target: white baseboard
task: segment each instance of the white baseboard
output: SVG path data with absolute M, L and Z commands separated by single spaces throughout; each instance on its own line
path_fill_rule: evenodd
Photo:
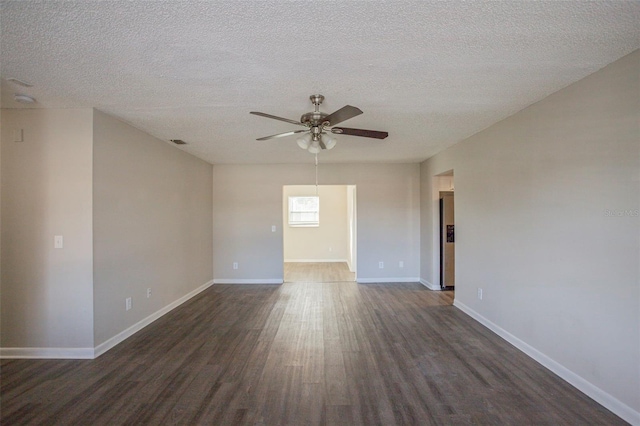
M 416 283 L 421 280 L 417 277 L 406 277 L 386 278 L 388 277 L 382 278 L 361 278 L 359 277 L 356 279 L 357 283 L 412 283 Z
M 439 285 L 435 285 L 423 279 L 420 279 L 419 282 L 426 287 L 431 290 L 436 291 L 440 291 L 442 290 L 440 286 Z
M 212 280 L 197 288 L 145 318 L 95 347 L 94 356 L 96 358 L 142 329 L 164 315 L 198 294 L 205 290 L 213 284 L 213 280 Z
M 221 278 L 219 279 L 214 279 L 213 282 L 215 284 L 283 284 L 283 279 L 279 278 L 273 279 L 231 279 Z
M 0 358 L 20 358 L 43 359 L 92 359 L 96 358 L 123 341 L 162 316 L 206 289 L 212 285 L 214 281 L 209 281 L 203 285 L 164 307 L 104 342 L 94 348 L 0 348 Z
M 287 263 L 345 263 L 348 261 L 345 259 L 285 259 L 284 262 Z
M 94 348 L 12 348 L 0 348 L 0 359 L 94 359 Z
M 346 261 L 349 271 L 354 273 L 356 272 L 352 265 L 352 263 L 347 259 Z
M 640 425 L 640 412 L 636 411 L 614 397 L 536 349 L 518 338 L 483 316 L 471 308 L 455 299 L 454 306 L 458 308 L 539 363 L 612 412 L 626 421 L 633 425 Z

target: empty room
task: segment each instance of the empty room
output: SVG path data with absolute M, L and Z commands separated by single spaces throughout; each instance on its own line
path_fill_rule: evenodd
M 451 424 L 640 425 L 640 1 L 253 1 L 0 1 L 0 422 L 4 425 L 232 424 L 273 425 L 447 425 Z

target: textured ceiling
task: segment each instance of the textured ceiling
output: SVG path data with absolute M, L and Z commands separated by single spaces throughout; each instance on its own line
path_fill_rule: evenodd
M 427 158 L 593 72 L 640 47 L 640 1 L 483 2 L 368 1 L 364 2 L 215 1 L 199 2 L 165 1 L 148 2 L 114 1 L 63 2 L 1 1 L 1 45 L 2 107 L 22 107 L 13 100 L 13 93 L 26 93 L 38 99 L 35 107 L 96 107 L 163 140 L 178 138 L 189 142 L 182 149 L 213 163 L 276 163 L 313 162 L 313 156 L 297 147 L 294 137 L 258 142 L 255 138 L 298 128 L 293 125 L 252 115 L 248 111 L 260 111 L 296 120 L 312 108 L 308 96 L 317 92 L 327 97 L 320 110 L 331 112 L 347 104 L 359 107 L 365 113 L 340 125 L 390 132 L 386 140 L 339 135 L 337 148 L 319 154 L 322 162 L 417 162 Z M 34 85 L 28 89 L 5 81 L 12 76 Z

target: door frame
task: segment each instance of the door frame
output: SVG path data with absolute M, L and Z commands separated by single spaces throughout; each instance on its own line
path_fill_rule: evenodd
M 454 191 L 454 168 L 431 176 L 431 197 L 432 219 L 432 255 L 431 260 L 432 272 L 429 278 L 430 282 L 427 282 L 427 287 L 433 290 L 447 290 L 440 287 L 441 268 L 440 237 L 440 191 Z
M 357 224 L 358 220 L 357 197 L 357 184 L 348 184 L 332 183 L 330 184 L 315 185 L 301 184 L 283 184 L 281 193 L 282 197 L 282 224 L 283 230 L 282 234 L 283 242 L 281 246 L 283 263 L 283 282 L 286 282 L 284 275 L 284 261 L 286 260 L 284 254 L 286 241 L 284 228 L 288 225 L 288 203 L 285 199 L 285 190 L 287 187 L 310 186 L 316 186 L 316 194 L 319 193 L 318 189 L 322 187 L 339 186 L 346 187 L 347 217 L 347 265 L 350 272 L 354 273 L 354 281 L 357 281 L 357 255 L 358 251 L 357 240 Z M 322 215 L 322 207 L 320 207 L 320 215 Z
M 454 191 L 439 191 L 438 197 L 439 199 L 439 250 L 440 261 L 439 283 L 442 290 L 451 290 L 455 288 L 455 244 L 454 247 L 454 257 L 453 255 L 454 263 L 454 286 L 448 286 L 444 285 L 445 273 L 444 269 L 445 259 L 445 255 L 444 251 L 445 245 L 444 216 L 444 198 L 448 196 L 454 197 Z M 455 218 L 455 206 L 453 209 Z M 455 236 L 454 238 L 454 245 L 455 243 Z M 455 224 L 455 219 L 454 220 L 454 226 Z

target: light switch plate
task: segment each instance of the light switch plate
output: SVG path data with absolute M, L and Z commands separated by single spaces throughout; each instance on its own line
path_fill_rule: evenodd
M 54 248 L 59 249 L 63 248 L 63 236 L 59 235 L 55 235 L 57 236 L 54 236 Z
M 14 129 L 13 132 L 13 141 L 16 142 L 23 142 L 24 138 L 23 137 L 23 129 Z

